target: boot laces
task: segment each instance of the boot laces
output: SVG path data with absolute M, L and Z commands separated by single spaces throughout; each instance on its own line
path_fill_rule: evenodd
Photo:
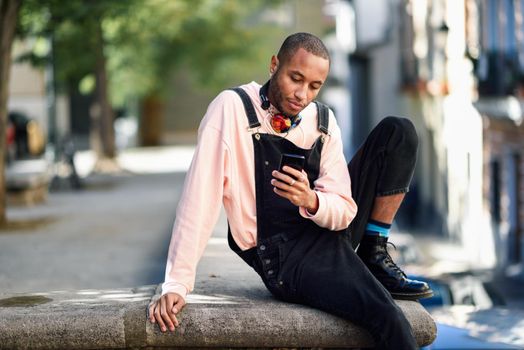
M 387 249 L 387 246 L 388 244 L 392 246 L 396 250 L 397 248 L 393 243 L 388 241 L 385 248 L 386 257 L 385 262 L 391 269 L 395 271 L 402 276 L 406 278 L 407 278 L 406 274 L 403 271 L 393 260 L 389 253 Z

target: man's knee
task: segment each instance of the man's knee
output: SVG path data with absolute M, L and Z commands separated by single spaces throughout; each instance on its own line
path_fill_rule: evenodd
M 384 330 L 388 329 L 390 331 L 405 332 L 409 332 L 411 327 L 406 317 L 401 309 L 397 305 L 392 304 L 385 307 L 381 310 L 380 316 L 382 325 L 381 324 L 381 329 Z
M 403 148 L 403 154 L 409 154 L 416 155 L 417 150 L 419 141 L 417 133 L 415 128 L 412 122 L 407 118 L 401 117 L 389 116 L 383 119 L 382 119 L 379 125 L 388 131 L 397 144 L 394 146 L 399 146 Z
M 390 307 L 381 312 L 379 324 L 374 324 L 369 330 L 374 337 L 376 342 L 376 348 L 403 349 L 409 350 L 418 348 L 411 326 L 401 310 L 397 307 Z
M 367 310 L 361 315 L 360 320 L 365 328 L 376 338 L 381 339 L 385 341 L 395 334 L 399 335 L 403 334 L 404 336 L 409 335 L 411 331 L 411 327 L 407 319 L 401 309 L 392 301 L 388 302 L 384 300 L 375 305 L 363 309 Z M 377 312 L 372 312 L 369 310 L 374 310 Z

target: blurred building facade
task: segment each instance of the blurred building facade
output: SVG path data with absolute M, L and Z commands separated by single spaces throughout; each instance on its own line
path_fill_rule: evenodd
M 327 2 L 328 9 L 337 19 L 336 39 L 327 40 L 334 54 L 335 88 L 345 88 L 349 113 L 346 121 L 341 122 L 350 141 L 347 155 L 352 153 L 375 124 L 386 115 L 409 116 L 416 126 L 420 137 L 418 164 L 410 193 L 403 209 L 403 224 L 408 227 L 417 227 L 438 232 L 463 246 L 471 263 L 478 267 L 522 268 L 524 257 L 524 128 L 522 124 L 524 92 L 524 0 L 340 0 Z
M 524 128 L 523 122 L 524 114 L 524 0 L 500 0 L 468 1 L 469 20 L 480 24 L 475 31 L 468 32 L 467 53 L 475 64 L 478 98 L 475 105 L 482 116 L 484 147 L 483 182 L 483 196 L 486 209 L 490 214 L 492 226 L 497 240 L 497 249 L 500 266 L 514 268 L 516 273 L 521 273 L 524 260 Z

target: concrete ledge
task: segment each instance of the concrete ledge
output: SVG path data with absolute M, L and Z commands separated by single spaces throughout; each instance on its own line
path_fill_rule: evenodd
M 311 348 L 357 348 L 370 346 L 373 342 L 365 331 L 344 320 L 320 311 L 303 306 L 279 302 L 262 290 L 255 291 L 252 295 L 242 297 L 222 294 L 191 295 L 188 299 L 188 304 L 180 315 L 181 325 L 175 333 L 161 333 L 156 325 L 151 325 L 146 319 L 146 307 L 159 289 L 155 285 L 129 289 L 103 290 L 84 290 L 80 291 L 39 293 L 28 295 L 0 295 L 0 349 L 89 349 L 172 348 L 287 348 L 292 347 Z M 436 327 L 431 317 L 418 302 L 397 301 L 414 328 L 418 343 L 422 346 L 430 344 L 436 337 Z

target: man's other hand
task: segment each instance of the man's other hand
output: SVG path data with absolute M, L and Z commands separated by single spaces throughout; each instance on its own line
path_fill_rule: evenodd
M 149 306 L 149 312 L 148 316 L 151 323 L 158 323 L 159 327 L 162 332 L 166 332 L 167 330 L 174 331 L 179 325 L 176 315 L 182 310 L 186 303 L 183 297 L 176 293 L 166 293 L 156 300 L 152 301 Z

